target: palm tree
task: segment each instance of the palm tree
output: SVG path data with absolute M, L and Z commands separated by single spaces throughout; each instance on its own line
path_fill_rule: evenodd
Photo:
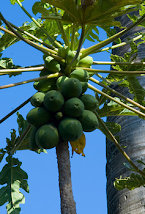
M 115 178 L 119 178 L 120 176 L 124 177 L 129 176 L 132 172 L 122 163 L 127 162 L 122 155 L 118 150 L 114 144 L 107 139 L 106 151 L 107 163 L 106 167 L 107 183 L 107 198 L 108 214 L 141 214 L 145 213 L 145 188 L 141 187 L 133 190 L 124 189 L 120 191 L 116 190 L 113 184 Z M 118 117 L 108 117 L 107 120 L 110 121 L 115 122 L 120 124 L 122 128 L 118 134 L 120 138 L 120 144 L 126 147 L 125 151 L 137 165 L 136 161 L 140 159 L 145 163 L 145 121 L 137 117 L 131 116 L 120 116 Z M 121 39 L 124 41 L 126 41 L 128 37 L 131 38 L 135 35 L 133 34 L 141 31 L 145 31 L 145 29 L 140 27 L 136 27 L 124 35 Z M 118 55 L 123 56 L 125 52 L 129 51 L 130 47 L 131 46 L 127 45 L 120 48 L 114 50 L 113 53 Z M 129 26 L 131 23 L 130 19 L 125 15 L 124 15 L 116 19 L 121 22 L 123 26 Z M 137 60 L 140 60 L 145 57 L 145 44 L 138 45 L 139 50 Z M 127 89 L 118 86 L 114 88 L 129 97 L 132 98 Z M 145 87 L 145 77 L 137 77 L 143 87 Z M 133 12 L 136 16 L 139 12 Z

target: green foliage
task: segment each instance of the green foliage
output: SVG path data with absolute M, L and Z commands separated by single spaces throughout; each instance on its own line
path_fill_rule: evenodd
M 6 153 L 7 152 L 3 149 L 0 149 L 0 163 L 2 161 L 4 156 Z
M 130 10 L 134 5 L 142 3 L 142 1 L 140 0 L 131 1 L 131 0 L 126 1 L 124 0 L 119 1 L 117 0 L 114 3 L 114 0 L 106 1 L 97 1 L 92 4 L 93 5 L 89 4 L 85 6 L 83 5 L 77 5 L 76 6 L 75 1 L 71 1 L 63 0 L 62 1 L 56 0 L 57 1 L 49 0 L 41 0 L 41 2 L 43 2 L 48 3 L 65 11 L 61 19 L 63 21 L 71 22 L 76 23 L 82 23 L 82 19 L 84 24 L 89 24 L 87 23 L 95 24 L 99 26 L 104 26 L 102 25 L 109 26 L 120 26 L 120 23 L 114 20 L 114 18 L 120 15 L 122 15 L 130 11 Z M 85 7 L 85 11 L 84 13 L 84 9 Z
M 121 75 L 120 79 L 119 80 L 117 75 L 113 75 L 113 78 L 117 79 L 118 84 L 129 88 L 130 94 L 131 92 L 134 96 L 134 100 L 139 103 L 143 105 L 144 105 L 145 90 L 144 89 L 140 84 L 138 80 L 135 76 L 127 75 Z M 137 46 L 138 45 L 134 43 L 136 42 L 133 42 L 129 45 L 131 45 L 131 51 L 124 54 L 124 57 L 119 56 L 115 55 L 111 55 L 111 59 L 114 61 L 119 62 L 134 62 L 132 61 L 136 60 L 138 51 Z M 134 71 L 145 70 L 144 65 L 138 66 L 132 64 L 130 65 L 121 65 L 111 66 L 115 69 L 119 71 Z M 112 77 L 112 75 L 109 75 L 109 81 Z M 142 61 L 144 61 L 143 59 Z M 122 82 L 119 82 L 120 81 Z
M 136 116 L 137 114 L 128 109 L 127 109 L 113 101 L 111 101 L 109 102 L 104 104 L 104 105 L 100 110 L 99 108 L 98 112 L 101 118 L 102 117 L 117 116 L 126 116 L 124 115 Z M 121 100 L 117 97 L 115 97 L 116 100 L 124 102 Z M 133 106 L 130 104 L 129 104 L 125 103 L 129 106 Z
M 145 10 L 144 3 L 145 3 L 144 0 L 142 4 L 140 4 L 139 9 L 139 15 L 142 16 L 145 14 Z M 138 16 L 129 14 L 127 16 L 130 18 L 133 23 L 134 23 L 140 18 Z M 144 27 L 145 27 L 145 21 L 142 22 L 142 24 L 141 22 L 139 26 Z
M 112 133 L 116 135 L 122 128 L 119 124 L 107 122 L 105 124 L 107 128 L 105 129 L 101 122 L 98 121 L 97 113 L 100 117 L 129 115 L 133 116 L 137 114 L 111 100 L 107 100 L 106 96 L 96 94 L 96 98 L 88 105 L 79 106 L 81 102 L 80 96 L 88 88 L 82 89 L 83 81 L 87 82 L 89 77 L 87 71 L 80 74 L 81 70 L 74 67 L 77 61 L 77 67 L 90 67 L 93 62 L 92 58 L 89 63 L 84 62 L 86 55 L 101 51 L 101 48 L 107 45 L 115 40 L 117 44 L 121 43 L 119 36 L 115 37 L 116 31 L 111 27 L 116 26 L 121 28 L 121 24 L 115 18 L 128 12 L 136 10 L 140 8 L 140 15 L 145 15 L 145 8 L 141 0 L 101 0 L 95 1 L 55 0 L 41 0 L 41 2 L 35 2 L 32 8 L 33 15 L 42 14 L 41 18 L 31 22 L 26 22 L 18 28 L 13 26 L 23 37 L 32 41 L 38 46 L 39 42 L 32 36 L 34 36 L 50 45 L 41 46 L 49 56 L 45 61 L 45 69 L 40 74 L 41 77 L 47 73 L 43 73 L 46 68 L 52 73 L 59 72 L 60 75 L 67 75 L 66 79 L 62 84 L 57 80 L 57 90 L 63 94 L 64 98 L 60 106 L 56 111 L 54 109 L 59 104 L 53 103 L 51 111 L 56 112 L 47 118 L 44 114 L 44 123 L 36 125 L 41 126 L 32 131 L 32 126 L 17 149 L 16 146 L 24 133 L 28 126 L 28 122 L 18 113 L 17 124 L 18 122 L 18 137 L 15 129 L 10 130 L 11 138 L 6 138 L 7 145 L 4 149 L 0 149 L 0 162 L 2 161 L 6 153 L 8 153 L 7 162 L 0 173 L 0 184 L 4 186 L 0 190 L 0 206 L 7 202 L 7 208 L 8 214 L 20 214 L 20 209 L 19 204 L 24 202 L 24 195 L 18 190 L 21 188 L 28 192 L 27 175 L 20 167 L 22 163 L 10 155 L 13 149 L 22 150 L 30 149 L 39 153 L 45 149 L 49 149 L 56 146 L 59 142 L 60 138 L 66 141 L 76 141 L 71 143 L 73 150 L 84 156 L 83 150 L 86 142 L 84 132 L 92 131 L 98 128 L 101 132 L 105 134 L 108 139 L 112 140 L 107 129 Z M 111 66 L 118 71 L 118 74 L 109 74 L 106 78 L 102 78 L 102 83 L 110 87 L 110 85 L 117 85 L 130 88 L 128 89 L 134 96 L 134 100 L 140 104 L 144 105 L 145 90 L 144 90 L 135 76 L 123 74 L 119 74 L 119 71 L 139 71 L 144 70 L 144 65 L 136 66 L 133 64 L 124 64 L 128 61 L 130 63 L 137 59 L 138 49 L 137 45 L 144 43 L 144 38 L 140 43 L 130 42 L 131 50 L 122 57 L 115 55 L 111 55 L 112 61 L 125 63 L 121 65 Z M 115 187 L 119 189 L 127 188 L 132 189 L 145 184 L 144 178 L 137 174 L 131 174 L 131 176 L 123 179 L 122 178 L 115 180 Z M 34 83 L 35 90 L 46 92 L 44 106 L 38 109 L 42 108 L 45 112 L 44 107 L 49 109 L 50 103 L 46 106 L 47 90 L 56 89 L 56 78 L 53 79 L 39 80 Z M 0 53 L 21 39 L 9 33 L 0 33 Z M 8 69 L 18 68 L 13 63 L 12 59 L 8 58 L 0 58 L 0 69 Z M 115 36 L 110 39 L 102 41 L 99 35 L 99 26 L 106 31 L 108 37 Z M 80 50 L 86 39 L 92 42 L 99 42 L 96 46 Z M 114 96 L 108 89 L 103 88 L 102 91 L 107 95 Z M 115 98 L 116 101 L 120 101 L 129 106 L 136 107 L 116 97 Z M 71 74 L 66 72 L 65 68 L 72 63 L 70 70 Z M 139 19 L 136 16 L 130 17 L 134 23 Z M 10 0 L 13 5 L 19 2 L 16 0 Z M 80 108 L 79 117 L 75 110 L 78 108 Z M 36 122 L 41 121 L 39 114 Z M 68 76 L 77 78 L 79 79 L 68 78 Z M 0 25 L 4 24 L 0 20 Z M 54 123 L 48 125 L 47 122 Z M 56 59 L 60 58 L 59 63 Z M 73 61 L 76 56 L 77 60 Z M 140 25 L 144 26 L 144 22 Z M 36 114 L 32 119 L 36 118 Z M 24 32 L 27 31 L 29 35 Z M 52 65 L 49 63 L 53 61 Z M 86 75 L 84 80 L 84 74 Z M 78 119 L 71 117 L 77 117 Z M 45 131 L 45 137 L 43 134 Z
M 35 2 L 32 8 L 32 12 L 33 12 L 35 16 L 37 13 L 41 13 L 43 15 L 49 15 L 49 13 L 50 11 L 46 9 L 49 9 L 49 7 L 52 12 L 52 8 L 48 3 L 36 2 Z
M 17 4 L 17 0 L 10 0 L 10 1 L 13 6 L 16 2 Z M 25 0 L 20 0 L 18 1 L 23 2 Z
M 0 52 L 1 52 L 10 46 L 19 41 L 19 39 L 18 39 L 14 36 L 8 33 L 4 33 L 2 34 L 1 32 L 1 36 L 0 41 L 1 39 L 0 48 Z
M 142 176 L 138 174 L 132 173 L 130 177 L 126 177 L 124 178 L 120 177 L 120 178 L 115 180 L 114 185 L 116 189 L 121 190 L 125 188 L 130 189 L 128 190 L 133 190 L 133 189 L 143 186 L 144 188 L 145 184 L 145 178 Z
M 1 172 L 0 173 L 0 185 L 5 185 L 0 190 L 0 206 L 8 202 L 7 206 L 6 204 L 7 210 L 7 214 L 19 214 L 21 209 L 20 210 L 19 204 L 21 204 L 25 203 L 25 199 L 24 195 L 20 192 L 20 188 L 21 188 L 27 192 L 29 192 L 29 187 L 27 182 L 28 176 L 26 172 L 21 169 L 21 164 L 22 164 L 18 159 L 11 157 L 13 156 L 8 155 L 6 159 L 7 163 L 3 168 Z

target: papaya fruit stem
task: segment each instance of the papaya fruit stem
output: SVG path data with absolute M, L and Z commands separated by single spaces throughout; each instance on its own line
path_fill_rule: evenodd
M 32 21 L 44 32 L 47 36 L 48 41 L 57 48 L 60 47 L 62 47 L 62 45 L 51 37 L 43 27 L 39 24 L 35 18 L 31 16 L 27 10 L 23 7 L 22 3 L 18 0 L 16 0 L 16 1 L 21 8 Z
M 24 106 L 29 102 L 32 96 L 29 98 L 24 102 L 17 107 L 13 110 L 0 120 L 0 124 L 3 122 L 16 112 Z
M 93 65 L 131 65 L 140 66 L 145 65 L 145 62 L 120 62 L 106 61 L 93 61 Z
M 66 46 L 69 46 L 69 42 L 65 32 L 63 28 L 63 26 L 61 22 L 61 21 L 56 20 L 56 22 L 61 33 L 63 39 Z M 55 6 L 54 8 L 56 15 L 58 12 L 57 8 Z
M 84 33 L 85 27 L 86 26 L 82 25 L 82 29 L 81 36 L 79 42 L 78 48 L 76 54 L 70 63 L 70 64 L 67 65 L 65 69 L 65 73 L 69 75 L 70 73 L 71 68 L 73 64 L 76 60 L 79 55 L 81 48 L 81 47 L 83 43 Z
M 127 97 L 126 97 L 120 93 L 113 89 L 100 82 L 92 77 L 90 77 L 90 80 L 94 82 L 95 83 L 96 83 L 101 86 L 105 88 L 115 94 L 123 99 L 128 102 L 132 104 L 137 107 L 138 107 L 144 111 L 145 111 L 145 107 L 134 101 Z
M 30 130 L 31 126 L 32 125 L 28 125 L 24 132 L 23 132 L 18 140 L 13 148 L 11 149 L 10 154 L 11 155 L 15 154 L 14 153 L 22 143 L 24 139 L 27 135 Z
M 56 74 L 52 74 L 40 77 L 36 78 L 23 81 L 19 82 L 6 85 L 0 86 L 0 89 L 3 89 L 12 87 L 24 84 L 36 81 L 40 80 L 53 78 L 61 76 L 61 73 L 54 73 Z
M 75 67 L 75 69 L 85 69 L 83 70 L 94 72 L 94 74 L 99 72 L 100 73 L 107 73 L 120 75 L 118 74 L 122 75 L 120 74 L 129 75 L 136 75 L 145 74 L 145 71 L 123 71 L 109 70 L 104 70 L 96 69 L 81 67 Z
M 130 106 L 129 106 L 122 102 L 118 100 L 117 100 L 111 96 L 102 91 L 101 91 L 90 84 L 88 84 L 88 88 L 89 88 L 95 92 L 96 92 L 106 97 L 107 97 L 107 99 L 111 100 L 124 107 L 125 108 L 126 108 L 132 111 L 141 116 L 145 118 L 145 114 L 142 112 L 141 112 L 134 108 Z
M 138 168 L 133 162 L 127 154 L 122 148 L 120 144 L 118 142 L 114 136 L 110 131 L 104 122 L 100 117 L 98 113 L 97 112 L 96 110 L 95 112 L 94 112 L 97 117 L 99 121 L 102 125 L 104 129 L 105 129 L 109 136 L 112 140 L 113 144 L 114 143 L 121 153 L 133 168 L 141 175 L 145 177 L 145 173 Z
M 0 30 L 4 31 L 4 32 L 8 33 L 13 36 L 16 37 L 16 35 L 12 32 L 10 30 L 3 28 L 5 27 L 0 26 Z
M 75 43 L 75 35 L 76 29 L 75 24 L 73 27 L 72 25 L 72 29 L 71 42 L 71 50 L 74 51 L 75 49 L 74 45 Z
M 76 214 L 76 204 L 74 200 L 72 189 L 71 175 L 70 164 L 70 157 L 68 147 L 68 142 L 60 142 L 56 148 L 57 159 L 59 176 L 59 186 L 61 202 L 61 213 L 64 214 Z
M 12 73 L 16 73 L 19 72 L 17 73 L 21 72 L 36 71 L 40 71 L 44 69 L 44 66 L 39 66 L 37 67 L 24 68 L 10 69 L 0 69 L 0 75 L 10 74 Z
M 138 25 L 142 22 L 143 22 L 145 18 L 145 13 L 140 19 L 129 27 L 121 31 L 110 37 L 105 40 L 98 43 L 97 44 L 87 48 L 87 49 L 81 51 L 82 54 L 80 58 L 81 59 L 87 56 L 88 55 L 95 53 L 100 51 L 101 48 L 116 40 L 118 38 L 119 38 L 129 31 L 133 28 Z
M 98 76 L 101 80 L 102 80 L 108 84 L 112 84 L 112 82 L 108 80 L 108 79 L 103 77 L 103 76 L 98 73 L 94 75 Z
M 120 44 L 112 45 L 111 47 L 107 47 L 100 50 L 101 52 L 111 50 L 116 48 L 121 47 L 127 44 L 131 44 L 129 43 L 134 42 L 142 38 L 143 36 L 144 35 L 140 35 L 138 36 L 137 36 L 134 38 L 126 42 L 121 42 Z

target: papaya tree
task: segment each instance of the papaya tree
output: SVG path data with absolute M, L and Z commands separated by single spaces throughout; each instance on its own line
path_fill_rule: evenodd
M 145 174 L 144 169 L 141 170 L 136 163 L 131 160 L 119 143 L 119 137 L 113 134 L 120 133 L 121 127 L 118 123 L 106 122 L 104 118 L 108 116 L 125 116 L 130 115 L 145 118 L 144 96 L 145 92 L 135 77 L 144 75 L 144 59 L 138 62 L 134 62 L 138 51 L 138 45 L 144 42 L 144 34 L 140 32 L 132 38 L 122 43 L 120 38 L 135 27 L 140 25 L 144 25 L 144 1 L 140 0 L 117 0 L 99 1 L 80 0 L 76 1 L 70 0 L 43 0 L 36 2 L 32 5 L 33 17 L 22 4 L 22 0 L 10 0 L 11 4 L 20 6 L 23 11 L 27 15 L 31 22 L 26 21 L 19 27 L 6 18 L 3 13 L 0 13 L 0 28 L 1 32 L 0 43 L 1 58 L 0 59 L 0 74 L 2 78 L 7 76 L 14 80 L 14 83 L 9 82 L 0 86 L 1 91 L 17 89 L 23 85 L 27 87 L 28 83 L 33 83 L 32 90 L 34 93 L 1 119 L 0 123 L 3 124 L 13 115 L 17 113 L 18 135 L 15 129 L 12 129 L 10 138 L 6 138 L 6 142 L 0 151 L 0 162 L 6 161 L 0 173 L 0 206 L 6 204 L 7 213 L 20 213 L 21 209 L 19 205 L 25 202 L 23 191 L 29 192 L 28 180 L 28 175 L 21 167 L 21 163 L 17 157 L 18 151 L 27 154 L 28 151 L 40 157 L 50 152 L 56 148 L 59 177 L 59 185 L 62 214 L 77 214 L 76 203 L 73 196 L 71 179 L 69 147 L 71 147 L 72 155 L 75 153 L 85 156 L 84 151 L 86 140 L 85 136 L 88 132 L 101 131 L 108 139 L 112 141 L 124 157 L 135 173 L 130 175 L 131 182 L 123 184 L 118 179 L 116 182 L 120 188 L 124 188 L 130 185 L 132 189 L 139 186 L 144 186 L 144 178 Z M 43 54 L 43 64 L 41 61 L 27 66 L 16 65 L 11 58 L 1 56 L 8 48 L 13 47 L 21 41 L 34 48 L 39 52 Z M 97 61 L 97 56 L 102 53 L 109 52 L 118 47 L 122 47 L 128 44 L 131 52 L 127 52 L 125 56 L 121 58 L 116 55 L 111 55 L 112 62 Z M 136 10 L 140 10 L 140 16 L 133 24 L 126 28 L 122 27 L 120 22 L 115 20 L 115 18 Z M 116 84 L 129 88 L 135 99 L 132 99 L 124 95 L 111 87 L 109 87 Z M 35 74 L 34 78 L 23 79 L 20 81 L 15 81 L 20 74 L 24 74 L 27 72 Z M 96 69 L 100 65 L 115 65 L 115 70 Z M 29 105 L 25 119 L 19 112 L 20 108 L 25 108 Z M 99 34 L 100 29 L 106 32 L 107 38 L 103 39 Z M 122 28 L 121 32 L 116 32 L 113 28 L 114 26 Z M 88 39 L 91 43 L 90 47 L 85 47 L 85 43 Z M 137 178 L 141 179 L 138 185 L 136 183 Z M 39 186 L 43 184 L 43 175 L 41 181 Z M 41 14 L 41 18 L 36 16 L 37 14 Z M 116 45 L 111 44 L 116 41 Z M 140 164 L 143 164 L 140 159 Z

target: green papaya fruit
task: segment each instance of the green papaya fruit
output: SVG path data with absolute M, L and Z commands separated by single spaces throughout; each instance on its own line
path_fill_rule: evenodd
M 42 126 L 44 124 L 48 123 L 51 119 L 51 113 L 47 111 L 44 107 L 38 107 L 31 109 L 28 113 L 26 117 L 27 121 L 27 122 L 36 127 Z
M 83 131 L 88 132 L 94 131 L 97 127 L 98 129 L 99 124 L 98 119 L 94 113 L 92 111 L 88 110 L 84 110 L 84 111 L 80 117 L 78 118 L 82 125 L 83 129 Z
M 63 113 L 60 111 L 56 113 L 55 116 L 56 120 L 58 120 L 58 121 L 62 119 L 63 117 Z
M 29 140 L 29 144 L 30 150 L 35 151 L 37 151 L 39 148 L 37 144 L 36 145 L 36 140 L 35 139 L 36 133 L 38 129 L 39 128 L 34 127 L 31 132 Z
M 62 57 L 64 59 L 65 59 L 68 53 L 69 49 L 69 47 L 67 46 L 63 46 L 65 47 L 60 47 L 58 50 L 58 55 Z
M 79 80 L 75 78 L 70 78 L 66 80 L 61 85 L 61 86 L 60 90 L 63 96 L 67 98 L 78 97 L 81 95 L 82 91 L 82 86 Z
M 67 55 L 66 58 L 66 63 L 69 64 L 70 64 L 71 60 L 72 61 L 76 54 L 76 51 L 73 51 L 69 50 Z M 80 58 L 80 56 L 78 56 L 76 60 L 73 64 L 73 66 L 77 64 L 79 62 Z
M 80 99 L 84 104 L 86 110 L 95 111 L 97 108 L 98 110 L 99 104 L 99 103 L 97 99 L 93 96 L 89 94 L 84 94 L 80 96 Z
M 52 74 L 52 72 L 45 68 L 45 69 L 42 70 L 39 75 L 40 77 L 43 76 Z
M 66 117 L 62 119 L 59 124 L 58 127 L 59 134 L 64 141 L 71 141 L 71 142 L 75 141 L 81 137 L 83 133 L 82 127 L 81 123 L 77 119 L 69 117 Z
M 66 101 L 64 106 L 64 110 L 65 114 L 71 117 L 77 117 L 81 116 L 84 110 L 84 106 L 83 102 L 79 99 L 75 97 L 73 98 L 71 98 Z
M 55 87 L 56 83 L 56 79 L 54 78 L 50 78 L 52 79 L 47 79 L 34 82 L 33 87 L 37 90 L 42 92 L 46 92 L 53 89 Z
M 59 142 L 60 139 L 59 136 L 57 128 L 52 124 L 50 123 L 48 124 L 46 124 L 42 126 L 37 130 L 36 135 L 36 143 L 38 146 L 38 147 L 46 149 L 50 149 L 57 146 Z
M 61 109 L 64 104 L 64 98 L 62 94 L 58 91 L 54 90 L 50 90 L 52 91 L 48 91 L 45 95 L 44 100 L 44 105 L 46 109 L 52 112 L 57 112 Z
M 87 56 L 83 58 L 79 61 L 78 66 L 80 67 L 84 67 L 89 68 L 93 63 L 93 58 L 91 56 Z
M 51 70 L 51 73 L 55 73 L 60 71 L 61 70 L 60 63 L 52 57 L 50 56 L 44 55 L 43 60 L 44 58 L 45 66 L 50 72 Z
M 75 69 L 70 75 L 69 77 L 72 78 L 77 78 L 79 81 L 86 82 L 89 80 L 89 75 L 87 71 L 82 69 Z
M 34 107 L 38 107 L 43 106 L 43 104 L 45 93 L 41 92 L 38 92 L 34 94 L 31 98 L 30 102 Z
M 82 86 L 82 94 L 86 92 L 88 88 L 88 82 L 80 82 Z
M 62 85 L 64 81 L 68 79 L 69 78 L 65 76 L 61 76 L 57 79 L 56 84 L 57 88 L 59 91 L 61 87 L 61 83 Z

